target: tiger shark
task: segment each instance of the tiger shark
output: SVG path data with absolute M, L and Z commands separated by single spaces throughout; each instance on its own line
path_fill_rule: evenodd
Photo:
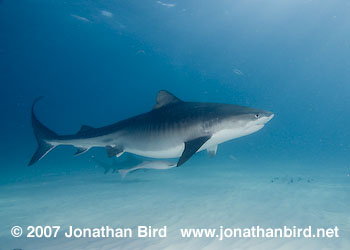
M 157 96 L 155 105 L 151 111 L 123 120 L 113 124 L 97 128 L 84 125 L 76 134 L 66 135 L 58 135 L 40 122 L 35 115 L 34 108 L 36 104 L 42 97 L 37 98 L 32 105 L 31 116 L 33 131 L 38 143 L 38 147 L 28 165 L 32 165 L 41 159 L 54 148 L 60 145 L 72 145 L 77 148 L 75 155 L 83 154 L 93 147 L 104 147 L 109 157 L 120 156 L 125 152 L 152 158 L 180 158 L 175 166 L 181 166 L 197 152 L 207 150 L 210 156 L 215 156 L 219 144 L 233 139 L 251 134 L 259 130 L 274 117 L 273 113 L 253 108 L 229 104 L 191 102 L 183 101 L 167 91 L 161 89 Z

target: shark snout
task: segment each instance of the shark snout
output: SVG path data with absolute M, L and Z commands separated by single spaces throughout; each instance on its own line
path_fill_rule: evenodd
M 258 120 L 257 124 L 263 124 L 261 125 L 265 124 L 271 120 L 274 116 L 274 114 L 270 112 L 265 112 Z
M 270 115 L 269 114 L 267 122 L 269 122 L 274 116 L 273 112 L 272 114 L 271 112 Z

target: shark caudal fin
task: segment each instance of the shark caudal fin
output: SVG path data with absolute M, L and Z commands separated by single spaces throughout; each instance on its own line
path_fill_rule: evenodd
M 119 169 L 118 171 L 121 176 L 122 179 L 124 179 L 129 172 L 131 170 L 125 169 Z
M 42 124 L 37 118 L 34 112 L 34 107 L 37 102 L 44 97 L 39 97 L 34 100 L 34 101 L 32 105 L 31 114 L 32 128 L 38 144 L 38 147 L 36 151 L 32 157 L 28 165 L 29 166 L 33 165 L 35 163 L 45 156 L 45 155 L 55 147 L 54 145 L 50 144 L 50 140 L 54 139 L 58 137 L 57 134 L 52 131 Z

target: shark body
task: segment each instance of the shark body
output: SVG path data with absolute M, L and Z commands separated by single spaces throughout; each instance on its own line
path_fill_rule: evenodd
M 142 156 L 154 158 L 179 158 L 177 166 L 182 165 L 198 151 L 207 150 L 210 155 L 215 156 L 217 149 L 217 145 L 227 141 L 253 133 L 261 129 L 274 115 L 270 112 L 237 105 L 214 103 L 186 102 L 164 90 L 158 92 L 156 106 L 150 111 L 113 124 L 98 128 L 83 125 L 76 134 L 68 135 L 58 135 L 42 124 L 37 118 L 34 111 L 34 106 L 40 98 L 35 100 L 32 106 L 32 127 L 38 143 L 37 149 L 28 165 L 32 165 L 42 158 L 55 147 L 61 145 L 74 145 L 77 149 L 76 155 L 86 152 L 93 147 L 105 147 L 109 156 L 119 156 L 126 152 Z

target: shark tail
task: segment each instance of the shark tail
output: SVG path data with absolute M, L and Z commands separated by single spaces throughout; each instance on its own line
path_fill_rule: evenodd
M 123 180 L 129 172 L 131 170 L 125 169 L 119 169 L 118 171 L 122 178 Z
M 45 156 L 48 152 L 52 150 L 55 146 L 50 143 L 53 139 L 57 139 L 58 135 L 49 129 L 40 122 L 37 118 L 34 112 L 34 107 L 37 102 L 44 97 L 39 97 L 34 100 L 34 101 L 32 105 L 31 114 L 31 119 L 33 131 L 37 141 L 38 145 L 38 147 L 36 151 L 32 157 L 28 165 L 29 166 L 33 165 L 35 163 Z

